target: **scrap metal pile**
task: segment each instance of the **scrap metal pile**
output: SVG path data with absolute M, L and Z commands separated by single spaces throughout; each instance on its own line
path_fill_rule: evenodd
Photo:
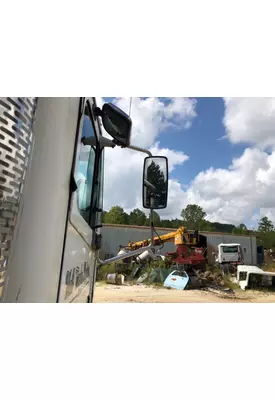
M 177 289 L 181 290 L 199 288 L 213 288 L 217 290 L 225 291 L 230 286 L 228 282 L 233 282 L 237 283 L 237 269 L 242 265 L 244 260 L 242 246 L 237 243 L 220 243 L 217 247 L 217 252 L 212 254 L 215 256 L 215 264 L 210 267 L 208 266 L 207 249 L 208 251 L 207 238 L 196 230 L 192 232 L 188 231 L 182 226 L 177 231 L 173 231 L 161 236 L 151 237 L 155 246 L 150 249 L 146 250 L 134 258 L 124 259 L 124 266 L 128 264 L 132 270 L 130 274 L 128 268 L 126 280 L 138 283 L 154 283 L 163 284 L 164 287 Z M 121 246 L 118 254 L 130 252 L 150 245 L 151 239 L 135 242 L 129 242 L 127 246 Z M 166 252 L 164 256 L 159 254 L 159 251 L 155 249 L 159 246 L 163 247 L 166 242 L 174 242 L 176 248 L 174 252 Z M 121 267 L 116 273 L 123 274 Z

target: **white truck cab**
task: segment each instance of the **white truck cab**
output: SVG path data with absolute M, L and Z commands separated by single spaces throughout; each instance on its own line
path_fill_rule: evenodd
M 264 271 L 260 268 L 255 266 L 247 265 L 239 265 L 237 268 L 237 280 L 242 290 L 246 290 L 247 288 L 258 289 L 256 288 L 267 287 L 272 288 L 274 291 L 275 285 L 275 273 L 268 271 Z
M 132 122 L 128 115 L 112 104 L 104 104 L 102 109 L 98 108 L 95 98 L 18 98 L 0 98 L 0 302 L 92 302 L 96 267 L 126 257 L 122 255 L 103 261 L 98 256 L 101 246 L 101 233 L 103 204 L 104 148 L 117 146 L 126 147 L 147 154 L 144 164 L 144 176 L 148 181 L 147 172 L 153 162 L 163 173 L 165 184 L 162 188 L 162 204 L 154 203 L 154 209 L 165 208 L 167 204 L 168 178 L 167 157 L 153 157 L 149 151 L 130 145 L 131 129 Z M 101 128 L 102 124 L 112 140 L 103 137 Z M 154 186 L 154 195 L 150 191 L 150 196 L 158 195 L 158 188 Z M 147 193 L 143 198 L 143 206 L 147 205 Z M 130 254 L 135 255 L 145 250 L 144 248 Z M 149 191 L 143 188 L 144 194 Z M 154 210 L 150 208 L 151 216 Z
M 243 255 L 242 246 L 238 243 L 222 243 L 218 245 L 218 251 L 216 261 L 222 268 L 225 267 L 235 267 L 238 265 L 243 263 Z
M 242 248 L 240 244 L 238 243 L 222 243 L 218 245 L 218 255 L 217 260 L 220 264 L 225 263 L 235 262 L 237 263 L 242 261 L 243 259 Z

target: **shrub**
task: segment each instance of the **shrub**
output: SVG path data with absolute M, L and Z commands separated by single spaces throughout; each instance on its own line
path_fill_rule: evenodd
M 115 263 L 110 263 L 112 264 L 107 264 L 102 266 L 98 266 L 97 269 L 97 276 L 96 280 L 99 281 L 101 281 L 105 279 L 106 274 L 113 273 L 117 272 L 116 271 L 116 267 Z

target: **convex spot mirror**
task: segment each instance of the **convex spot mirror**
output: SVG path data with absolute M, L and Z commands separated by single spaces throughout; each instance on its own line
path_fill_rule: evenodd
M 117 145 L 124 147 L 128 147 L 130 144 L 132 123 L 131 118 L 118 107 L 111 103 L 105 103 L 102 108 L 101 114 L 102 121 L 104 128 L 107 132 L 114 140 Z
M 152 156 L 154 157 L 146 157 L 144 161 L 143 178 L 143 207 L 147 209 L 163 209 L 167 207 L 168 187 L 168 159 L 165 157 Z

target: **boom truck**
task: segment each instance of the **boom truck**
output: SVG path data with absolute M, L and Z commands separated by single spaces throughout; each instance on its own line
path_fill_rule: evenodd
M 113 104 L 105 103 L 101 108 L 97 106 L 96 97 L 64 98 L 9 97 L 0 99 L 0 297 L 2 302 L 92 302 L 93 298 L 96 267 L 125 258 L 125 253 L 104 261 L 99 258 L 102 237 L 100 232 L 103 208 L 104 149 L 118 146 L 147 154 L 144 160 L 142 193 L 143 207 L 150 210 L 151 228 L 151 243 L 144 247 L 131 251 L 127 256 L 134 256 L 154 246 L 153 210 L 167 207 L 168 182 L 168 161 L 166 157 L 152 156 L 149 150 L 130 145 L 132 121 L 129 116 Z M 103 126 L 109 137 L 102 136 Z
M 176 252 L 168 252 L 164 255 L 171 263 L 182 267 L 187 271 L 194 269 L 195 270 L 200 270 L 204 271 L 206 267 L 207 257 L 207 238 L 196 230 L 192 232 L 187 232 L 183 226 L 176 231 L 159 236 L 153 238 L 154 246 L 159 246 L 172 241 L 175 243 L 176 248 Z M 128 253 L 128 258 L 131 251 L 148 247 L 151 243 L 151 239 L 146 239 L 146 240 L 135 242 L 129 242 L 127 246 L 122 246 L 118 254 Z M 136 257 L 136 261 L 139 262 L 149 259 L 157 259 L 161 257 L 158 253 L 153 253 L 153 249 L 143 251 L 143 253 Z

